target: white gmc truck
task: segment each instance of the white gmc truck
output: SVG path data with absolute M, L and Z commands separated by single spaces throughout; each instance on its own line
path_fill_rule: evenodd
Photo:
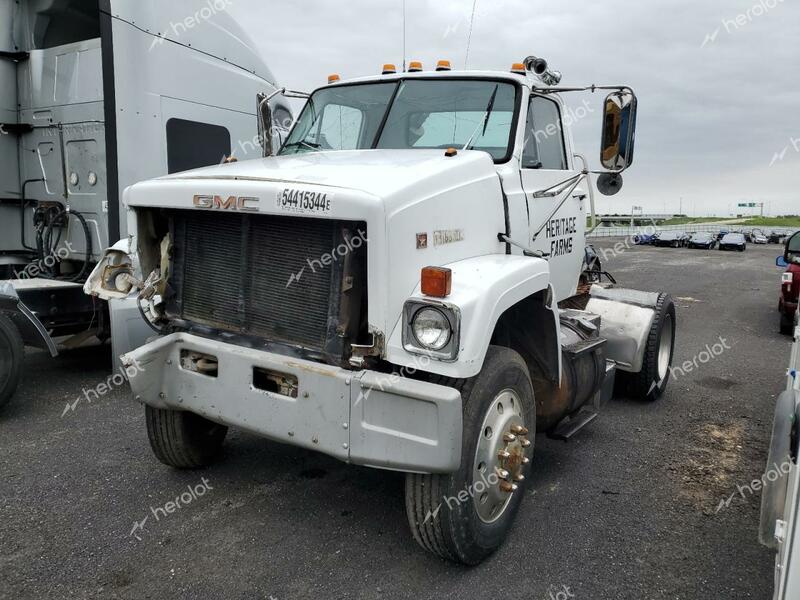
M 668 295 L 599 286 L 600 265 L 584 251 L 587 214 L 593 207 L 590 173 L 599 173 L 598 189 L 613 194 L 633 157 L 636 97 L 628 86 L 559 87 L 560 76 L 542 58 L 530 57 L 507 72 L 452 71 L 444 60 L 431 72 L 415 62 L 403 73 L 386 64 L 381 75 L 345 81 L 336 76 L 311 94 L 282 147 L 273 151 L 270 135 L 263 136 L 265 157 L 182 173 L 134 185 L 125 192 L 129 236 L 108 250 L 86 283 L 85 292 L 109 299 L 135 297 L 155 336 L 121 358 L 141 372 L 130 380 L 135 399 L 145 404 L 149 440 L 157 459 L 179 469 L 211 463 L 231 426 L 357 464 L 406 472 L 406 508 L 413 536 L 426 550 L 459 563 L 478 564 L 500 545 L 511 526 L 529 480 L 537 432 L 567 439 L 592 420 L 615 389 L 629 396 L 655 401 L 667 387 L 675 337 L 675 307 Z M 609 91 L 604 103 L 600 171 L 592 171 L 576 151 L 564 121 L 564 93 Z M 270 124 L 272 97 L 260 97 L 260 120 Z

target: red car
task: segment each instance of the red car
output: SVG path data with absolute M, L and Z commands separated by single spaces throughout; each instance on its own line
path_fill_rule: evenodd
M 780 266 L 785 266 L 786 270 L 782 275 L 781 291 L 779 300 L 780 324 L 781 333 L 789 334 L 793 332 L 798 305 L 798 298 L 800 294 L 800 232 L 797 232 L 786 241 L 785 254 L 777 259 L 776 264 Z

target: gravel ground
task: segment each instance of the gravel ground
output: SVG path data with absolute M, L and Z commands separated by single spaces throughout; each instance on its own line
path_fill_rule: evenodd
M 17 396 L 0 417 L 0 598 L 228 598 L 286 600 L 313 598 L 516 598 L 532 600 L 669 599 L 769 599 L 772 592 L 772 554 L 757 543 L 759 495 L 736 489 L 759 476 L 764 467 L 775 398 L 782 388 L 790 341 L 778 334 L 776 247 L 749 247 L 745 254 L 632 247 L 604 262 L 622 286 L 671 292 L 679 308 L 675 365 L 694 360 L 697 367 L 675 376 L 661 401 L 647 405 L 625 400 L 612 400 L 598 419 L 567 444 L 537 437 L 533 476 L 513 531 L 501 550 L 479 567 L 468 569 L 425 555 L 408 532 L 403 503 L 402 475 L 345 465 L 328 458 L 231 431 L 221 461 L 202 472 L 178 472 L 162 465 L 150 454 L 142 409 L 119 387 L 90 402 L 81 397 L 109 377 L 111 363 L 107 347 L 76 349 L 55 360 L 31 350 L 26 357 L 26 375 Z M 196 493 L 171 514 L 152 512 L 186 492 L 189 485 Z M 729 346 L 710 359 L 702 351 Z M 615 241 L 605 240 L 596 245 L 608 249 Z

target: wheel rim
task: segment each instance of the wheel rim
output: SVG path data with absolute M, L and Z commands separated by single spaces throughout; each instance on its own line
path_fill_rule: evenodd
M 516 391 L 509 389 L 505 389 L 496 395 L 488 410 L 478 433 L 479 437 L 474 459 L 472 484 L 470 492 L 478 516 L 484 523 L 491 523 L 499 519 L 505 512 L 513 495 L 524 478 L 522 471 L 529 462 L 529 458 L 525 456 L 525 450 L 531 446 L 522 411 L 522 403 Z
M 673 324 L 671 315 L 667 313 L 663 324 L 660 338 L 658 356 L 658 368 L 659 382 L 663 381 L 667 374 L 669 367 L 671 358 L 672 340 Z

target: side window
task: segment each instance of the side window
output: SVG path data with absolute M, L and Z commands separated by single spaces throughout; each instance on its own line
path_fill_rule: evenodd
M 207 166 L 219 164 L 223 158 L 231 154 L 231 144 L 230 135 L 227 129 L 221 126 L 175 118 L 171 118 L 166 123 L 168 173 L 174 173 Z
M 348 106 L 333 104 L 328 104 L 324 108 L 317 130 L 309 139 L 314 142 L 320 144 L 321 148 L 327 150 L 349 150 L 359 148 L 359 144 L 363 115 L 361 110 Z
M 567 170 L 566 153 L 560 113 L 557 103 L 547 98 L 537 96 L 533 96 L 529 105 L 522 160 L 522 168 L 534 168 L 554 170 Z

